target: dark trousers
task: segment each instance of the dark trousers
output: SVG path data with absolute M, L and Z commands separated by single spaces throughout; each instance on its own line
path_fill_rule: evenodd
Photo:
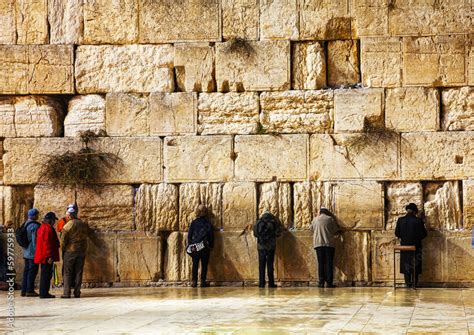
M 199 262 L 201 262 L 201 283 L 205 283 L 206 281 L 207 276 L 208 266 L 210 255 L 210 250 L 208 249 L 203 249 L 195 255 L 192 256 L 192 282 L 197 283 L 198 278 Z
M 45 297 L 49 295 L 49 291 L 51 283 L 51 281 L 53 273 L 53 264 L 49 264 L 47 263 L 45 264 L 41 264 L 40 285 L 39 293 L 41 297 Z
M 410 287 L 412 286 L 414 281 L 415 281 L 415 285 L 418 286 L 419 277 L 419 273 L 416 273 L 416 278 L 413 278 L 413 272 L 411 271 L 409 272 L 404 273 L 405 284 Z M 416 280 L 413 280 L 414 279 Z
M 329 285 L 333 285 L 333 263 L 335 251 L 335 247 L 316 247 L 316 251 L 318 262 L 319 285 L 323 285 L 325 281 Z
M 64 276 L 63 280 L 64 284 L 64 296 L 70 296 L 72 287 L 74 290 L 74 296 L 80 296 L 84 264 L 85 262 L 85 254 L 76 252 L 65 252 L 63 260 L 64 272 Z
M 261 287 L 265 286 L 265 268 L 267 271 L 269 286 L 275 286 L 274 277 L 274 261 L 275 249 L 270 250 L 258 250 L 259 266 L 259 286 Z
M 34 263 L 33 259 L 28 259 L 24 258 L 25 264 L 23 274 L 21 293 L 30 293 L 34 292 L 34 285 L 36 277 L 38 273 L 39 267 L 39 265 Z

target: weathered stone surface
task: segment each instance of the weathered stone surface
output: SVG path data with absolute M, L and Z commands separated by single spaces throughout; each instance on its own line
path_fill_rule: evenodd
M 464 180 L 463 183 L 463 227 L 471 230 L 474 226 L 474 180 L 470 179 L 471 180 Z
M 5 94 L 25 94 L 29 93 L 34 94 L 40 93 L 47 94 L 62 94 L 74 92 L 73 75 L 73 50 L 72 46 L 60 45 L 36 45 L 12 46 L 0 45 L 0 93 Z
M 297 42 L 292 44 L 292 89 L 318 89 L 326 87 L 326 60 L 324 48 L 320 42 Z
M 106 95 L 106 118 L 106 131 L 109 136 L 147 136 L 150 134 L 149 129 L 149 123 L 150 113 L 148 97 L 136 94 L 126 93 L 110 93 Z
M 167 244 L 165 260 L 164 275 L 164 279 L 170 282 L 183 281 L 187 281 L 191 279 L 191 269 L 192 259 L 186 254 L 187 240 L 187 233 L 176 232 L 172 232 L 167 239 Z
M 259 15 L 260 9 L 258 0 L 222 0 L 221 7 L 222 5 L 222 30 L 223 38 L 226 40 L 234 38 L 238 38 L 252 40 L 257 40 L 259 35 Z
M 366 181 L 358 182 L 346 182 L 334 184 L 335 211 L 334 213 L 341 228 L 346 229 L 382 229 L 384 226 L 384 193 L 382 184 L 376 182 Z
M 292 225 L 293 212 L 292 214 L 291 184 L 287 183 L 281 183 L 274 182 L 270 183 L 264 183 L 259 185 L 258 214 L 259 218 L 266 210 L 270 212 L 279 219 L 284 228 L 290 228 Z
M 351 19 L 349 13 L 349 5 L 348 0 L 302 0 L 300 3 L 300 39 L 326 40 L 341 39 L 349 39 L 351 36 Z
M 259 98 L 257 93 L 239 93 L 231 92 L 229 93 L 204 93 L 199 95 L 198 110 L 198 133 L 203 135 L 214 134 L 251 134 L 257 132 L 259 119 Z
M 94 240 L 88 240 L 87 255 L 83 275 L 83 283 L 111 283 L 117 281 L 116 255 L 117 249 L 117 242 L 115 238 L 115 234 L 96 234 Z
M 369 36 L 383 36 L 388 34 L 388 6 L 389 4 L 387 0 L 352 0 L 351 7 L 351 16 L 355 19 L 352 25 L 352 29 L 355 30 L 355 35 L 360 37 Z
M 230 180 L 233 175 L 233 163 L 231 158 L 232 148 L 232 138 L 229 136 L 188 136 L 184 137 L 165 137 L 164 152 L 165 180 L 169 182 L 204 181 L 223 181 Z
M 17 0 L 15 3 L 15 7 L 17 44 L 45 44 L 49 42 L 48 29 L 48 21 L 47 17 L 48 11 L 48 0 Z
M 138 11 L 139 5 L 137 0 L 121 0 L 117 1 L 99 0 L 84 0 L 84 40 L 85 44 L 119 44 L 136 43 L 138 39 Z
M 0 21 L 2 24 L 0 27 L 0 44 L 16 44 L 16 25 L 15 8 L 16 0 L 6 0 L 1 2 L 0 3 Z
M 445 265 L 444 267 L 446 276 L 442 279 L 447 282 L 472 282 L 474 279 L 474 272 L 472 266 L 474 259 L 474 251 L 472 247 L 472 232 L 459 232 L 457 233 L 451 233 L 446 236 L 445 261 Z
M 335 191 L 334 184 L 327 182 L 301 182 L 299 183 L 294 183 L 293 188 L 293 205 L 294 219 L 293 228 L 306 230 L 311 228 L 312 219 L 317 216 L 321 207 L 324 207 L 335 213 Z
M 174 51 L 172 45 L 157 45 L 95 46 L 83 46 L 77 47 L 76 54 L 75 70 L 76 88 L 79 93 L 136 92 L 168 92 L 174 90 L 173 68 L 173 59 Z
M 219 229 L 222 227 L 222 210 L 223 184 L 213 183 L 202 184 L 198 183 L 188 183 L 179 185 L 179 231 L 187 231 L 192 221 L 196 218 L 195 211 L 200 204 L 206 206 L 208 213 L 208 217 L 214 228 Z
M 178 2 L 170 0 L 163 1 L 143 0 L 139 0 L 139 21 L 140 43 L 154 43 L 188 41 L 219 41 L 221 38 L 220 8 L 218 0 L 186 0 Z
M 68 113 L 64 120 L 64 136 L 79 136 L 81 132 L 90 131 L 98 135 L 101 131 L 105 131 L 105 99 L 99 95 L 79 95 L 81 96 L 76 96 L 69 101 L 68 106 Z
M 436 89 L 424 88 L 401 88 L 387 89 L 385 105 L 385 123 L 387 128 L 400 132 L 417 131 L 435 131 L 439 130 L 439 94 Z
M 9 187 L 5 186 L 2 191 L 4 212 L 3 213 L 3 218 L 4 224 L 8 226 L 11 225 L 16 228 L 20 226 L 27 218 L 27 211 L 31 208 L 33 208 L 34 200 L 34 191 L 33 187 L 27 186 L 13 187 Z
M 451 35 L 449 36 L 415 37 L 403 37 L 403 81 L 404 85 L 432 86 L 458 86 L 467 83 L 466 72 L 466 35 Z
M 285 90 L 290 88 L 290 41 L 234 41 L 216 44 L 216 75 L 217 89 L 222 92 L 231 91 L 253 91 L 276 90 Z
M 334 263 L 334 275 L 335 281 L 344 283 L 351 282 L 363 282 L 369 280 L 369 260 L 370 246 L 369 233 L 367 232 L 353 231 L 348 231 L 341 233 L 336 241 L 336 249 Z
M 258 279 L 258 257 L 257 244 L 256 240 L 251 233 L 243 234 L 239 232 L 215 232 L 214 237 L 215 241 L 215 245 L 210 257 L 208 279 L 212 281 L 245 281 L 250 280 L 254 281 Z
M 132 235 L 122 237 L 118 235 L 117 244 L 117 264 L 118 277 L 121 282 L 134 281 L 150 281 L 155 282 L 162 278 L 162 244 L 161 237 L 148 237 Z
M 275 92 L 265 92 L 260 95 L 261 105 L 261 109 L 260 120 L 264 131 L 282 133 L 324 133 L 331 132 L 333 125 L 333 120 L 334 110 L 333 91 L 329 90 L 322 90 L 320 91 L 297 91 Z
M 357 179 L 361 178 L 382 180 L 387 179 L 393 179 L 398 177 L 398 145 L 399 137 L 392 134 L 369 133 L 371 134 L 357 134 L 345 135 L 341 134 L 333 135 L 312 135 L 310 139 L 310 152 L 309 156 L 310 170 L 309 177 L 320 180 Z
M 389 27 L 391 35 L 428 35 L 437 34 L 439 35 L 457 33 L 465 33 L 472 32 L 472 10 L 471 6 L 468 2 L 460 0 L 436 2 L 432 1 L 416 1 L 402 0 L 393 2 L 390 10 L 390 23 Z
M 328 85 L 333 87 L 343 85 L 353 85 L 360 82 L 359 55 L 358 44 L 356 40 L 340 40 L 336 41 L 328 41 Z
M 335 91 L 334 98 L 334 128 L 335 132 L 364 132 L 368 125 L 375 127 L 383 128 L 384 122 L 384 89 L 342 89 Z
M 386 229 L 395 229 L 398 218 L 406 214 L 405 206 L 411 203 L 415 203 L 420 211 L 421 213 L 423 210 L 423 190 L 421 182 L 392 182 L 387 184 L 386 194 L 387 206 L 387 216 Z
M 277 136 L 265 135 L 245 136 L 237 135 L 235 139 L 234 149 L 237 156 L 235 160 L 235 175 L 236 179 L 244 181 L 266 181 L 275 180 L 288 181 L 290 180 L 297 181 L 305 179 L 307 175 L 308 136 L 304 135 L 285 135 Z
M 299 36 L 299 23 L 298 0 L 260 0 L 260 38 L 263 40 L 270 39 L 283 39 L 296 40 Z
M 474 85 L 474 45 L 471 45 L 471 46 L 468 52 L 468 84 L 472 86 Z
M 440 230 L 454 230 L 462 228 L 462 214 L 461 197 L 459 183 L 458 181 L 448 181 L 446 182 L 436 182 L 425 184 L 424 195 L 425 202 L 424 205 L 424 211 L 426 219 L 426 224 L 428 228 Z
M 174 64 L 176 71 L 177 82 L 176 84 L 181 91 L 189 92 L 193 91 L 202 92 L 211 92 L 215 90 L 215 82 L 214 77 L 215 67 L 214 63 L 215 59 L 215 54 L 214 47 L 210 47 L 208 43 L 197 43 L 185 44 L 179 43 L 175 45 L 175 53 Z
M 62 129 L 61 125 L 63 117 L 63 112 L 60 104 L 52 98 L 40 96 L 17 96 L 15 97 L 6 97 L 0 98 L 0 137 L 49 137 L 60 136 Z
M 458 89 L 450 89 L 442 91 L 442 130 L 474 130 L 474 88 L 469 86 Z
M 251 182 L 232 182 L 230 183 L 225 183 L 223 187 L 222 196 L 222 225 L 225 231 L 229 231 L 236 230 L 241 231 L 247 227 L 255 224 L 257 217 L 257 202 L 256 185 Z
M 34 206 L 39 209 L 44 214 L 50 211 L 54 211 L 58 217 L 63 217 L 66 211 L 67 205 L 76 202 L 79 209 L 79 217 L 86 222 L 95 230 L 107 231 L 134 230 L 134 192 L 133 187 L 125 185 L 109 185 L 94 189 L 90 189 L 81 187 L 75 188 L 71 186 L 67 186 L 37 185 L 34 192 L 35 198 Z
M 155 234 L 161 231 L 171 231 L 178 230 L 178 207 L 179 209 L 178 189 L 177 185 L 163 183 L 154 185 L 146 184 L 141 185 L 137 191 L 136 196 L 136 211 L 136 229 Z
M 83 6 L 84 0 L 48 0 L 48 21 L 50 28 L 50 44 L 82 44 L 83 40 L 84 23 Z
M 129 184 L 147 182 L 152 183 L 161 182 L 161 140 L 157 138 L 142 139 L 138 138 L 99 138 L 89 146 L 99 151 L 111 153 L 118 156 L 121 162 L 108 172 L 103 182 L 112 184 L 121 183 Z M 78 139 L 70 138 L 64 138 L 38 139 L 6 139 L 4 148 L 6 152 L 4 156 L 5 168 L 4 183 L 9 184 L 34 184 L 42 181 L 42 168 L 46 157 L 63 153 L 74 148 L 78 150 L 82 147 Z M 29 161 L 29 165 L 21 164 L 25 159 Z M 27 158 L 24 153 L 28 153 Z
M 293 232 L 285 231 L 277 241 L 277 247 L 275 255 L 276 273 L 276 279 L 282 281 L 314 281 L 318 279 L 317 266 L 317 260 L 315 251 L 313 247 L 313 233 L 308 231 L 302 232 Z
M 361 40 L 361 64 L 362 82 L 365 87 L 397 87 L 401 85 L 402 53 L 402 48 L 400 38 L 366 38 Z
M 474 172 L 474 153 L 472 147 L 474 132 L 464 132 L 407 133 L 402 135 L 401 146 L 401 176 L 405 179 L 415 180 L 432 179 L 454 179 L 472 176 Z

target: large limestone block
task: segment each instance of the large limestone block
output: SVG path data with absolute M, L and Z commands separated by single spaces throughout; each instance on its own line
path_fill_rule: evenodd
M 15 8 L 16 0 L 5 0 L 0 2 L 0 21 L 2 24 L 0 27 L 0 44 L 15 44 L 17 36 L 16 35 L 16 23 Z
M 219 41 L 221 38 L 221 29 L 220 8 L 218 0 L 186 0 L 177 2 L 172 0 L 161 1 L 147 0 L 138 0 L 139 4 L 139 29 L 140 43 L 155 43 L 189 41 Z
M 164 266 L 164 277 L 165 281 L 170 282 L 186 281 L 191 280 L 191 266 L 192 262 L 191 257 L 188 256 L 186 252 L 187 242 L 187 233 L 173 232 L 167 237 L 167 245 Z
M 48 31 L 48 0 L 15 0 L 15 7 L 17 44 L 47 44 L 49 40 Z
M 474 130 L 474 88 L 470 86 L 457 89 L 457 88 L 442 90 L 442 130 Z
M 214 248 L 211 252 L 211 257 L 209 263 L 209 268 L 208 279 L 212 281 L 254 281 L 258 280 L 258 257 L 257 244 L 256 240 L 251 233 L 229 232 L 216 232 L 214 236 Z
M 142 139 L 138 138 L 99 138 L 89 146 L 98 151 L 117 155 L 121 161 L 109 171 L 102 182 L 111 184 L 122 183 L 140 183 L 144 182 L 155 183 L 161 181 L 161 139 L 157 138 Z M 27 139 L 9 139 L 5 141 L 4 148 L 6 152 L 4 156 L 5 168 L 4 183 L 9 184 L 34 184 L 42 181 L 42 171 L 45 157 L 62 154 L 68 151 L 81 149 L 81 145 L 78 139 L 68 138 L 34 139 L 30 138 Z M 26 158 L 30 164 L 23 164 Z
M 468 53 L 468 84 L 472 86 L 474 85 L 474 45 L 471 45 L 471 46 Z
M 117 247 L 117 243 L 115 234 L 107 233 L 102 234 L 97 234 L 93 240 L 88 240 L 87 256 L 86 258 L 83 275 L 83 283 L 112 283 L 117 281 L 117 268 L 116 263 Z
M 283 135 L 279 136 L 265 135 L 245 136 L 237 135 L 235 139 L 234 149 L 237 156 L 235 163 L 235 178 L 242 181 L 268 181 L 272 180 L 291 181 L 297 181 L 305 179 L 307 175 L 308 135 Z
M 300 15 L 299 19 L 300 29 L 300 39 L 305 40 L 322 40 L 349 39 L 351 36 L 351 19 L 349 13 L 349 0 L 301 0 L 300 5 Z
M 99 134 L 105 130 L 105 99 L 99 95 L 79 95 L 81 96 L 76 96 L 69 101 L 68 106 L 68 113 L 64 120 L 64 136 L 79 136 L 81 132 L 90 131 L 96 134 Z
M 400 132 L 419 131 L 435 131 L 439 130 L 439 94 L 437 89 L 412 87 L 413 88 L 401 88 L 387 89 L 386 93 L 385 110 L 385 123 L 387 128 Z
M 73 203 L 77 203 L 79 210 L 79 217 L 87 223 L 93 230 L 108 231 L 129 231 L 134 229 L 134 191 L 133 187 L 125 185 L 106 185 L 94 188 L 79 187 L 75 188 L 70 186 L 37 185 L 34 192 L 35 198 L 35 207 L 41 210 L 43 214 L 49 211 L 54 211 L 58 217 L 63 217 L 66 211 L 67 205 Z
M 180 91 L 191 92 L 191 91 L 204 92 L 211 92 L 215 90 L 215 82 L 214 78 L 215 66 L 215 54 L 214 47 L 212 47 L 207 43 L 191 43 L 189 44 L 179 43 L 175 45 L 175 53 L 174 64 L 176 71 L 177 82 L 176 84 Z
M 48 21 L 50 28 L 50 44 L 82 44 L 83 40 L 84 22 L 83 8 L 84 0 L 48 0 Z
M 223 187 L 222 196 L 222 226 L 225 231 L 230 231 L 234 230 L 241 231 L 247 227 L 255 224 L 257 217 L 257 200 L 256 187 L 255 183 L 249 182 L 233 182 L 229 183 L 225 183 Z
M 368 232 L 352 231 L 347 231 L 342 233 L 337 237 L 334 264 L 334 275 L 335 281 L 344 283 L 351 282 L 367 282 L 369 279 L 370 240 Z
M 264 132 L 287 133 L 327 133 L 332 131 L 334 110 L 333 91 L 329 90 L 311 91 L 264 92 L 260 95 L 261 105 L 261 110 L 260 119 Z
M 153 185 L 147 184 L 140 185 L 140 186 L 136 193 L 136 210 L 136 226 L 137 230 L 141 230 L 155 234 L 161 231 L 171 231 L 178 230 L 178 216 L 179 212 L 178 185 L 162 183 Z
M 360 82 L 359 57 L 359 52 L 357 40 L 340 40 L 336 41 L 328 41 L 328 85 L 333 87 L 343 85 L 353 85 Z
M 233 175 L 233 162 L 231 157 L 232 149 L 232 138 L 229 136 L 186 136 L 184 137 L 166 137 L 164 147 L 164 156 L 165 180 L 169 182 L 204 181 L 223 181 L 230 180 Z
M 291 184 L 287 183 L 282 183 L 273 182 L 269 183 L 263 183 L 258 186 L 258 216 L 260 217 L 266 210 L 273 214 L 277 218 L 284 228 L 290 228 L 292 225 L 293 212 L 292 214 Z
M 368 125 L 375 127 L 383 128 L 384 122 L 384 89 L 355 89 L 353 90 L 341 89 L 335 91 L 334 98 L 334 128 L 335 132 L 365 132 Z
M 106 131 L 109 136 L 147 136 L 150 134 L 149 129 L 149 121 L 150 115 L 149 100 L 147 96 L 129 93 L 110 93 L 106 95 L 106 107 L 105 109 L 106 115 L 105 119 L 106 123 Z
M 40 93 L 49 94 L 65 94 L 74 92 L 73 73 L 73 50 L 72 46 L 62 45 L 46 45 L 0 46 L 0 93 L 5 94 L 36 94 Z
M 459 86 L 467 83 L 466 71 L 467 67 L 466 60 L 466 35 L 452 35 L 448 36 L 414 37 L 403 37 L 403 85 L 428 86 Z
M 361 40 L 361 64 L 362 82 L 365 87 L 397 87 L 401 86 L 402 52 L 402 46 L 399 38 L 366 38 Z
M 27 211 L 33 207 L 34 203 L 34 191 L 33 187 L 29 186 L 21 186 L 9 187 L 5 186 L 3 189 L 3 209 L 4 207 L 3 220 L 5 225 L 11 225 L 16 228 L 20 226 L 27 218 Z
M 427 227 L 438 230 L 456 230 L 462 228 L 462 217 L 461 190 L 462 190 L 458 181 L 448 181 L 437 183 L 435 182 L 426 184 L 424 191 L 424 210 Z
M 79 46 L 76 51 L 75 74 L 77 92 L 82 94 L 91 93 L 124 92 L 169 92 L 174 90 L 173 68 L 174 48 L 170 45 L 140 45 L 110 46 L 106 45 L 98 46 Z
M 334 213 L 341 228 L 346 229 L 355 229 L 359 230 L 374 229 L 383 229 L 384 225 L 384 191 L 381 183 L 369 181 L 362 182 L 349 182 L 337 183 L 334 187 L 335 209 Z
M 260 0 L 260 39 L 264 40 L 269 39 L 282 39 L 297 40 L 299 36 L 299 21 L 298 0 Z
M 333 184 L 328 182 L 304 182 L 293 183 L 293 207 L 294 219 L 293 228 L 300 230 L 306 230 L 311 228 L 312 221 L 319 213 L 320 208 L 324 207 L 333 212 L 335 211 L 335 188 Z
M 392 182 L 387 184 L 386 192 L 387 212 L 387 216 L 386 229 L 395 229 L 398 218 L 405 215 L 406 213 L 405 207 L 410 203 L 415 203 L 418 207 L 420 211 L 423 211 L 423 188 L 421 182 Z
M 457 283 L 462 282 L 472 282 L 474 279 L 474 272 L 472 268 L 472 264 L 474 261 L 474 251 L 472 247 L 472 233 L 468 231 L 469 232 L 463 232 L 451 233 L 446 235 L 446 249 L 445 276 L 444 281 Z
M 474 180 L 470 179 L 471 180 L 464 180 L 463 183 L 463 227 L 471 230 L 474 226 Z
M 473 175 L 474 171 L 474 152 L 472 149 L 472 145 L 474 138 L 474 133 L 467 131 L 463 132 L 408 133 L 402 135 L 401 144 L 401 176 L 405 179 L 415 180 L 426 179 L 452 179 L 468 177 Z
M 199 95 L 198 110 L 198 133 L 203 135 L 216 134 L 253 134 L 257 132 L 259 119 L 259 97 L 257 93 L 250 92 L 244 93 L 231 92 L 229 93 L 204 93 Z
M 221 7 L 222 5 L 222 35 L 225 40 L 237 38 L 252 40 L 257 40 L 259 35 L 259 13 L 260 9 L 258 0 L 222 0 Z
M 381 133 L 371 133 L 367 134 L 356 134 L 346 135 L 342 134 L 332 135 L 312 135 L 310 139 L 310 152 L 309 156 L 310 170 L 309 176 L 314 179 L 319 180 L 356 179 L 362 178 L 367 179 L 390 180 L 398 177 L 398 163 L 399 137 L 393 134 Z
M 0 137 L 51 137 L 60 136 L 62 129 L 63 112 L 60 104 L 52 98 L 41 96 L 17 96 L 15 97 L 6 97 L 0 98 Z
M 84 9 L 84 44 L 131 44 L 138 42 L 138 13 L 139 7 L 138 0 L 121 0 L 117 1 L 101 0 L 84 0 L 83 11 Z
M 388 16 L 389 12 L 388 8 L 389 2 L 386 0 L 352 0 L 351 5 L 351 15 L 353 18 L 352 29 L 355 30 L 355 35 L 360 37 L 373 36 L 383 36 L 388 34 Z
M 290 45 L 289 41 L 252 41 L 233 40 L 223 43 L 216 44 L 216 75 L 217 89 L 222 92 L 231 91 L 253 91 L 276 90 L 285 90 L 290 88 Z
M 324 46 L 319 42 L 296 42 L 292 44 L 292 89 L 320 89 L 326 87 L 326 60 Z
M 308 231 L 302 232 L 293 232 L 285 231 L 277 241 L 276 257 L 275 261 L 276 267 L 276 279 L 280 281 L 314 281 L 318 280 L 317 267 L 317 260 L 315 250 L 313 247 L 313 233 Z
M 390 8 L 390 16 L 389 27 L 391 35 L 441 35 L 457 33 L 465 33 L 472 32 L 472 7 L 468 1 L 459 0 L 443 1 L 439 2 L 431 1 L 415 1 L 404 0 L 393 2 Z
M 195 213 L 198 206 L 202 204 L 207 208 L 208 214 L 208 218 L 215 229 L 220 229 L 222 226 L 222 218 L 223 204 L 222 200 L 223 196 L 223 184 L 215 183 L 187 183 L 179 185 L 179 231 L 187 231 L 191 223 L 196 217 Z
M 128 236 L 123 236 L 119 235 L 117 239 L 117 269 L 118 277 L 121 282 L 140 281 L 155 282 L 162 278 L 162 242 L 161 237 L 147 237 L 139 235 L 131 234 Z

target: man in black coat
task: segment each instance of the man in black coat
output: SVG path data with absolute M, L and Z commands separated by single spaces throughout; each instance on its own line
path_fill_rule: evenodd
M 404 216 L 399 218 L 396 226 L 395 235 L 401 240 L 400 245 L 412 245 L 416 246 L 415 261 L 416 276 L 414 279 L 413 255 L 413 251 L 402 251 L 400 255 L 400 273 L 403 273 L 407 287 L 412 287 L 413 282 L 417 285 L 419 276 L 422 272 L 422 241 L 427 235 L 426 229 L 422 220 L 416 216 L 418 209 L 415 203 L 410 203 L 405 208 L 408 213 Z

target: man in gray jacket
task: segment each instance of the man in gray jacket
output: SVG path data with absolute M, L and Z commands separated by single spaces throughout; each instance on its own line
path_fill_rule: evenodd
M 319 212 L 319 216 L 313 219 L 312 224 L 312 229 L 314 233 L 313 238 L 313 247 L 315 248 L 318 260 L 319 287 L 324 287 L 324 282 L 326 282 L 328 287 L 334 287 L 333 282 L 333 263 L 335 251 L 335 235 L 339 229 L 339 228 L 331 212 L 327 209 L 322 207 Z

